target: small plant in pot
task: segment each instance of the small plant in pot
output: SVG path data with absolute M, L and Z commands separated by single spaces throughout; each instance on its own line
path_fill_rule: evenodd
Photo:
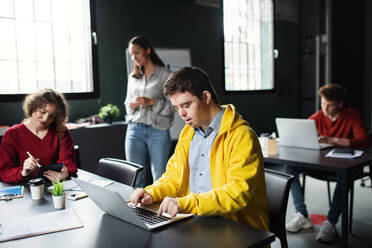
M 53 190 L 52 192 L 53 202 L 56 209 L 64 209 L 65 207 L 66 196 L 64 192 L 64 182 L 56 181 L 58 182 L 52 182 L 53 184 Z
M 111 125 L 113 118 L 118 118 L 120 115 L 120 111 L 118 107 L 117 106 L 110 103 L 100 108 L 99 113 L 99 117 L 106 120 L 106 122 L 110 123 Z

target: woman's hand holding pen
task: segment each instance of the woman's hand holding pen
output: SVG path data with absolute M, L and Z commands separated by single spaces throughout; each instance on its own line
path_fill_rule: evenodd
M 34 158 L 34 157 L 31 156 L 25 160 L 23 165 L 23 169 L 21 173 L 23 177 L 29 176 L 38 166 L 38 162 L 39 160 Z

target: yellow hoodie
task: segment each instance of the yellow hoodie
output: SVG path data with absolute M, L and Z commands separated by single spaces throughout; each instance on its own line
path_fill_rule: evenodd
M 176 197 L 180 205 L 181 212 L 199 215 L 219 215 L 237 221 L 245 223 L 262 230 L 269 230 L 268 208 L 266 194 L 263 159 L 261 149 L 256 134 L 235 110 L 234 105 L 227 105 L 223 117 L 218 135 L 213 144 L 210 155 L 210 167 L 212 186 L 212 190 L 204 193 L 189 193 L 189 167 L 188 160 L 190 143 L 194 134 L 194 129 L 188 125 L 185 126 L 181 133 L 174 153 L 168 162 L 166 172 L 156 181 L 145 189 L 152 197 L 154 202 L 160 202 L 166 197 Z

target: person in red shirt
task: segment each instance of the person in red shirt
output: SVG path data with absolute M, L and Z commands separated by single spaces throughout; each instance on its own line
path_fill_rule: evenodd
M 346 91 L 340 84 L 327 84 L 319 89 L 318 93 L 321 98 L 321 109 L 308 118 L 315 120 L 319 136 L 319 141 L 323 143 L 333 144 L 338 147 L 343 147 L 364 148 L 370 146 L 371 140 L 364 126 L 360 115 L 358 111 L 352 108 L 344 108 L 344 100 Z M 288 168 L 291 174 L 295 174 L 295 179 L 291 186 L 291 191 L 293 198 L 295 208 L 297 213 L 291 221 L 286 224 L 287 231 L 292 232 L 297 232 L 303 229 L 311 228 L 312 225 L 308 215 L 301 185 L 298 178 L 299 170 Z M 339 183 L 337 183 L 334 192 L 330 210 L 328 211 L 327 219 L 323 224 L 316 238 L 318 240 L 328 242 L 335 240 L 337 235 L 335 227 L 341 213 L 341 191 Z
M 23 104 L 23 108 L 26 118 L 23 122 L 10 128 L 5 132 L 0 148 L 0 179 L 5 182 L 12 183 L 18 183 L 27 181 L 38 176 L 39 169 L 38 165 L 46 165 L 58 163 L 64 163 L 63 167 L 60 172 L 51 170 L 44 171 L 43 176 L 52 181 L 63 180 L 71 176 L 75 176 L 77 171 L 76 158 L 73 140 L 65 125 L 68 118 L 67 103 L 63 95 L 50 89 L 46 89 L 27 96 Z

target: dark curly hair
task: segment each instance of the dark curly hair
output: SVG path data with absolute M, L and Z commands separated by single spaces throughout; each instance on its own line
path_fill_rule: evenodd
M 44 89 L 36 93 L 27 95 L 23 103 L 23 110 L 25 114 L 26 118 L 30 118 L 35 111 L 40 108 L 44 108 L 48 104 L 52 104 L 56 105 L 57 112 L 54 121 L 51 123 L 50 128 L 55 130 L 60 133 L 63 133 L 66 129 L 65 125 L 68 120 L 68 105 L 63 94 L 57 92 L 51 89 Z

